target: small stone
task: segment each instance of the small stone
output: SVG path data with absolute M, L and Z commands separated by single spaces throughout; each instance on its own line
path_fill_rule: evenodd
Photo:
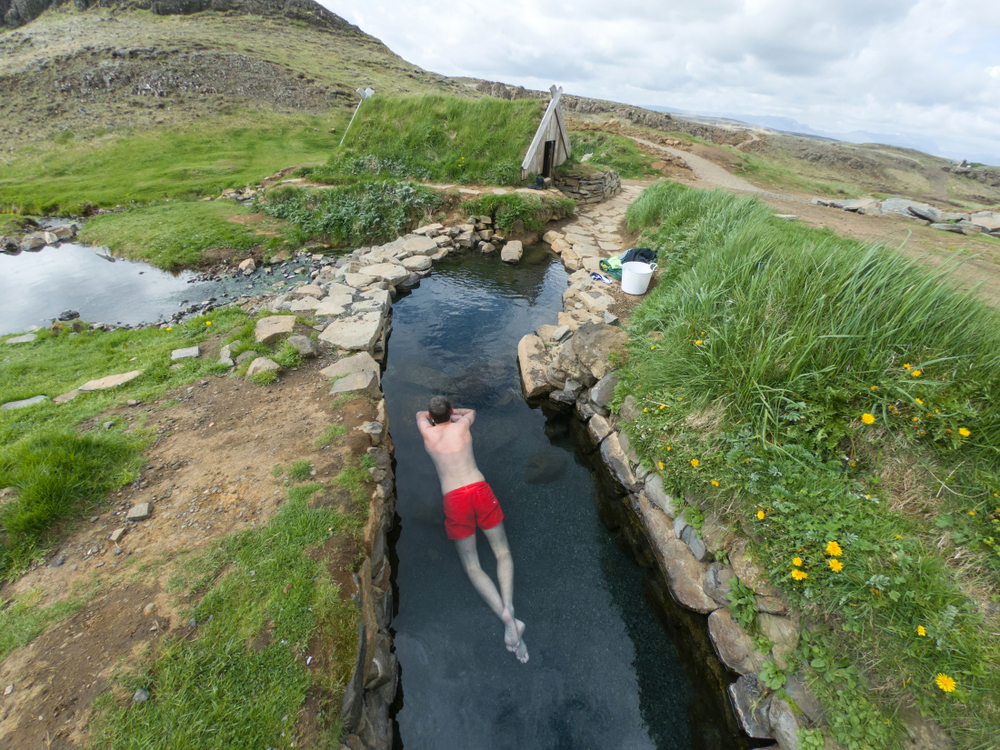
M 136 692 L 133 697 L 133 703 L 142 703 L 148 701 L 150 696 L 148 692 L 144 689 L 139 688 Z
M 146 604 L 143 610 L 143 614 L 147 616 L 153 611 L 155 607 L 155 603 L 151 602 Z
M 119 527 L 112 532 L 109 538 L 113 542 L 117 543 L 122 537 L 126 532 L 126 527 Z
M 151 507 L 149 503 L 139 503 L 131 508 L 127 513 L 126 520 L 133 521 L 142 521 L 151 517 Z
M 252 257 L 241 262 L 238 267 L 241 274 L 248 275 L 256 269 L 256 264 Z
M 128 399 L 126 403 L 127 403 L 127 406 L 133 407 L 138 405 L 139 404 L 138 400 L 134 399 Z
M 126 373 L 113 375 L 98 379 L 89 381 L 80 386 L 77 390 L 81 392 L 85 392 L 108 389 L 119 386 L 136 378 L 143 373 L 140 369 Z
M 18 336 L 7 339 L 5 343 L 9 344 L 30 343 L 35 341 L 38 337 L 34 334 L 26 334 Z
M 196 358 L 200 356 L 200 346 L 194 346 L 190 347 L 173 350 L 171 354 L 171 360 L 174 361 L 186 359 Z
M 570 328 L 566 325 L 562 325 L 557 327 L 552 333 L 552 340 L 557 341 L 561 341 L 568 335 L 572 332 Z
M 302 335 L 292 335 L 287 339 L 287 343 L 291 344 L 298 352 L 302 356 L 307 358 L 316 356 L 316 351 L 312 341 L 309 337 Z
M 39 395 L 28 399 L 4 403 L 0 408 L 10 410 L 28 407 L 41 403 L 49 399 L 43 395 Z
M 11 695 L 14 689 L 14 684 L 10 684 L 5 688 L 4 695 Z
M 279 370 L 280 366 L 275 362 L 269 358 L 265 357 L 256 357 L 251 363 L 246 372 L 246 376 L 250 377 L 262 372 Z
M 103 423 L 102 424 L 102 428 L 106 430 L 110 429 L 115 426 L 115 422 L 113 421 L 107 421 Z

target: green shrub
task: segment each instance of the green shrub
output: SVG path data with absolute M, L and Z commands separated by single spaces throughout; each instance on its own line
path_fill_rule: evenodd
M 486 194 L 474 200 L 463 202 L 460 207 L 461 211 L 467 216 L 489 215 L 494 221 L 494 225 L 505 231 L 511 231 L 516 221 L 520 220 L 527 230 L 536 230 L 541 228 L 543 224 L 539 217 L 542 210 L 542 204 L 540 198 L 533 196 L 526 196 L 515 193 L 502 194 L 504 195 Z

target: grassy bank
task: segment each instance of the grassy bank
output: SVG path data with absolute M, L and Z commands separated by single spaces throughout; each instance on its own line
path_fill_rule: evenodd
M 899 740 L 898 710 L 914 705 L 944 725 L 960 748 L 988 747 L 1000 733 L 1000 647 L 997 642 L 1000 558 L 1000 418 L 996 374 L 1000 365 L 1000 328 L 995 313 L 970 296 L 956 294 L 934 274 L 895 254 L 777 219 L 755 199 L 661 183 L 647 190 L 628 210 L 629 227 L 647 232 L 643 242 L 659 247 L 665 277 L 634 315 L 619 400 L 630 393 L 642 408 L 627 429 L 647 467 L 662 474 L 666 487 L 705 499 L 688 512 L 695 526 L 715 517 L 750 534 L 754 556 L 794 605 L 824 627 L 803 639 L 788 669 L 805 672 L 829 710 L 830 734 L 846 747 L 892 748 Z M 769 666 L 765 681 L 780 687 L 785 673 Z
M 208 337 L 244 327 L 248 316 L 239 309 L 227 309 L 166 329 L 63 332 L 42 331 L 32 344 L 0 345 L 0 404 L 45 394 L 50 401 L 22 409 L 0 411 L 0 488 L 14 487 L 18 498 L 0 509 L 0 579 L 18 573 L 74 522 L 92 512 L 103 500 L 108 491 L 130 481 L 141 464 L 144 439 L 141 430 L 128 434 L 120 423 L 109 430 L 81 431 L 79 425 L 130 399 L 149 401 L 190 380 L 228 371 L 211 359 L 185 360 L 181 369 L 171 369 L 171 350 L 203 343 Z M 78 387 L 87 380 L 142 369 L 142 375 L 117 389 L 79 394 L 69 402 L 55 405 L 50 399 Z
M 235 109 L 217 117 L 197 119 L 181 130 L 145 129 L 96 132 L 76 137 L 68 130 L 53 141 L 22 150 L 0 174 L 0 212 L 15 211 L 22 214 L 75 215 L 85 212 L 87 205 L 99 207 L 147 203 L 167 199 L 195 199 L 205 195 L 216 195 L 226 188 L 241 188 L 281 169 L 295 164 L 324 162 L 338 141 L 328 128 L 343 125 L 344 114 L 338 110 L 321 117 Z
M 313 495 L 326 490 L 318 483 L 290 488 L 287 501 L 265 527 L 224 537 L 214 550 L 194 560 L 171 583 L 174 594 L 190 604 L 184 614 L 197 624 L 196 637 L 175 636 L 165 642 L 141 669 L 118 676 L 125 700 L 117 700 L 110 691 L 97 700 L 91 738 L 96 748 L 225 748 L 248 746 L 291 748 L 300 743 L 299 712 L 308 697 L 319 703 L 321 721 L 312 738 L 320 746 L 336 746 L 340 733 L 340 704 L 357 648 L 358 607 L 336 585 L 323 561 L 309 552 L 336 536 L 357 536 L 367 515 L 367 503 L 355 470 L 347 469 L 337 481 L 352 490 L 355 505 L 347 515 L 329 507 L 310 507 Z M 130 697 L 139 687 L 148 691 L 151 700 L 133 705 Z
M 415 178 L 434 181 L 504 185 L 521 184 L 520 165 L 541 118 L 543 104 L 537 100 L 507 101 L 489 98 L 474 101 L 442 96 L 425 96 L 390 99 L 374 97 L 362 106 L 344 144 L 345 150 L 334 155 L 325 168 L 313 170 L 314 178 L 336 180 L 339 174 L 365 171 L 371 174 Z
M 624 179 L 640 179 L 650 176 L 659 176 L 660 172 L 652 167 L 653 159 L 642 153 L 633 141 L 623 136 L 597 131 L 578 132 L 572 131 L 570 137 L 573 155 L 560 167 L 561 171 L 580 168 L 583 163 L 596 170 L 613 169 Z M 580 161 L 588 154 L 592 156 L 585 162 Z

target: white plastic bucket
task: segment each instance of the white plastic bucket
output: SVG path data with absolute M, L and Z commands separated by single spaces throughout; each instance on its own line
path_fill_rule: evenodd
M 633 261 L 623 263 L 622 268 L 621 288 L 624 293 L 632 295 L 643 295 L 646 291 L 653 272 L 657 267 L 656 263 L 648 264 L 643 262 Z

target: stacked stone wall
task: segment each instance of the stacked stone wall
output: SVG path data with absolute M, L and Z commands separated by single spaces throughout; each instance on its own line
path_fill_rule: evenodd
M 606 171 L 587 174 L 580 172 L 570 172 L 555 178 L 554 183 L 556 187 L 569 197 L 573 198 L 578 204 L 593 204 L 603 202 L 621 193 L 621 179 L 618 173 L 612 170 Z

